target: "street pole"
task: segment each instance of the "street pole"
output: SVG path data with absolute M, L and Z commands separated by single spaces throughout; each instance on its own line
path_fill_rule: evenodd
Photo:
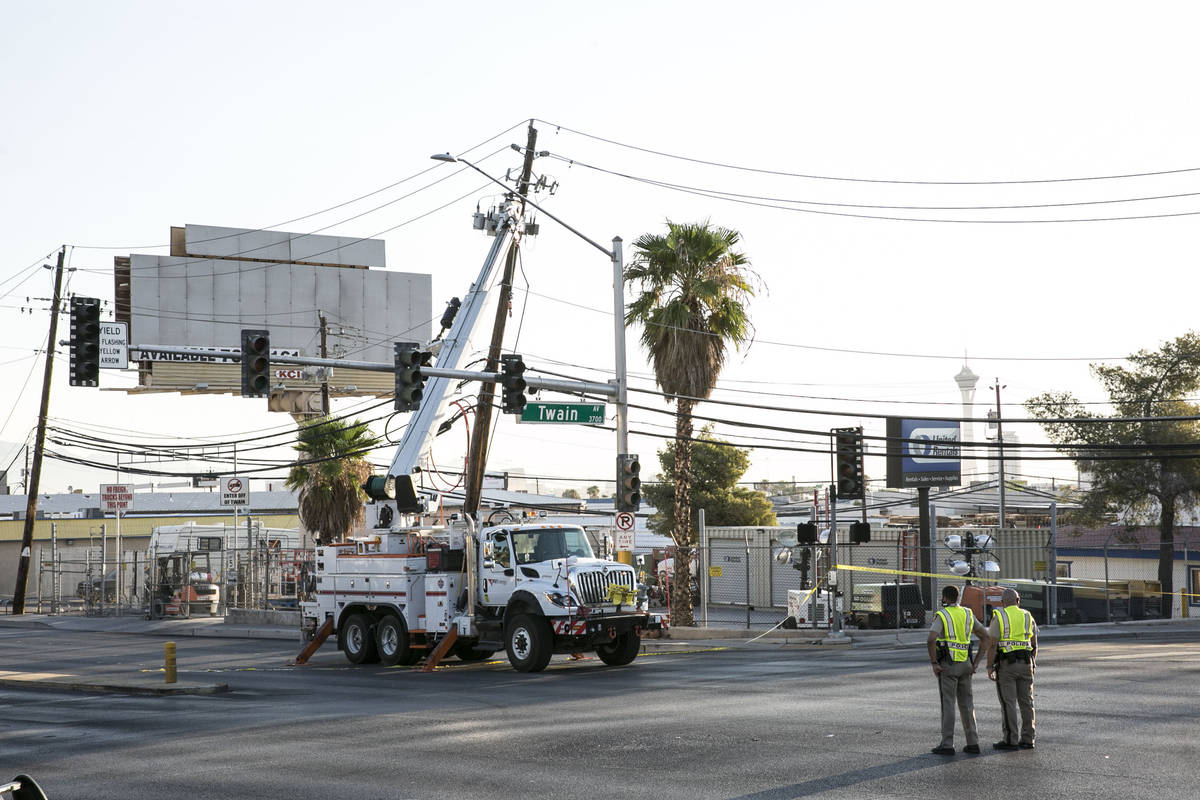
M 486 463 L 487 444 L 494 412 L 494 384 L 480 384 L 476 409 L 476 422 L 471 434 L 465 480 L 463 510 L 464 515 L 477 515 L 479 506 Z M 493 328 L 485 365 L 485 371 L 495 372 L 499 364 L 507 318 L 511 303 L 512 287 L 520 241 L 515 237 L 509 247 L 501 280 Z M 524 204 L 531 177 L 537 137 L 537 131 L 530 121 L 522 170 L 516 191 L 522 202 L 518 223 L 524 219 Z
M 1004 458 L 1004 446 L 1000 392 L 1002 387 L 997 376 L 995 387 L 996 397 L 998 464 L 998 486 L 999 490 L 998 509 L 998 529 L 1004 529 L 1005 513 L 1005 481 Z
M 613 284 L 614 300 L 614 353 L 617 396 L 616 401 L 617 455 L 628 453 L 627 378 L 624 295 L 623 254 L 623 240 L 619 237 L 613 237 L 612 244 Z
M 836 487 L 831 485 L 828 492 L 831 497 L 829 518 L 830 522 L 829 535 L 830 557 L 830 568 L 836 576 L 838 563 L 837 556 L 837 520 Z M 841 610 L 838 601 L 838 586 L 842 582 L 839 575 L 835 580 L 835 585 L 831 586 L 832 630 L 830 635 L 834 638 L 843 638 Z
M 28 478 L 26 511 L 12 604 L 12 614 L 23 614 L 24 610 L 31 552 L 33 532 L 35 522 L 49 400 L 53 367 L 53 357 L 56 345 L 58 315 L 61 296 L 62 275 L 65 257 L 65 246 L 59 250 L 56 268 L 42 389 L 33 460 L 32 471 Z
M 323 416 L 328 416 L 330 412 L 330 403 L 328 374 L 326 371 L 321 384 L 321 410 Z M 323 313 L 318 310 L 318 316 L 320 328 L 320 350 L 322 358 L 327 358 L 327 320 Z

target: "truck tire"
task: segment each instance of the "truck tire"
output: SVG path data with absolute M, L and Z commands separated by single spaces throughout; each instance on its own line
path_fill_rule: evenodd
M 617 636 L 612 643 L 597 647 L 596 654 L 604 663 L 610 666 L 624 666 L 634 661 L 640 651 L 640 638 L 630 630 Z
M 542 618 L 529 615 L 518 615 L 512 619 L 506 632 L 506 651 L 512 667 L 519 672 L 539 672 L 545 669 L 551 658 L 551 633 L 547 622 Z
M 388 614 L 381 619 L 376 627 L 376 644 L 380 662 L 386 666 L 401 664 L 406 666 L 413 663 L 409 637 L 406 625 L 400 617 L 393 614 Z
M 354 664 L 370 663 L 378 660 L 378 654 L 368 618 L 361 614 L 353 614 L 346 622 L 342 630 L 343 650 L 347 659 Z

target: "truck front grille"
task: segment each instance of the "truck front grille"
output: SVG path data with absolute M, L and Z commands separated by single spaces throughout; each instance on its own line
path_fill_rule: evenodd
M 634 588 L 634 575 L 631 570 L 619 569 L 611 569 L 606 573 L 598 570 L 579 573 L 574 576 L 574 582 L 584 604 L 594 605 L 603 603 L 610 584 L 615 584 L 631 590 Z

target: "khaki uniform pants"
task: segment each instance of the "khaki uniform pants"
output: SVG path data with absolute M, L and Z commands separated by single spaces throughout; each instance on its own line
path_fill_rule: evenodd
M 971 660 L 967 659 L 961 662 L 939 662 L 944 670 L 938 678 L 939 682 L 941 710 L 941 737 L 940 747 L 953 747 L 956 706 L 961 719 L 967 745 L 978 745 L 978 735 L 973 705 Z
M 1035 716 L 1032 693 L 1033 679 L 1033 669 L 1030 663 L 1022 660 L 1010 661 L 1000 660 L 996 666 L 996 685 L 1002 713 L 1003 741 L 1009 744 L 1033 744 L 1035 739 Z

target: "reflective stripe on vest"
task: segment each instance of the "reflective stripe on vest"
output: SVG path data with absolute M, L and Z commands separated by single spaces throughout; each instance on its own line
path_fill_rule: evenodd
M 943 634 L 937 641 L 945 645 L 951 654 L 953 662 L 964 662 L 968 657 L 970 631 L 973 626 L 973 616 L 967 608 L 955 605 L 943 607 L 936 612 L 942 623 Z
M 1031 650 L 1032 620 L 1030 613 L 1015 605 L 1000 608 L 996 612 L 999 629 L 998 648 L 1001 652 L 1012 652 L 1024 650 Z

